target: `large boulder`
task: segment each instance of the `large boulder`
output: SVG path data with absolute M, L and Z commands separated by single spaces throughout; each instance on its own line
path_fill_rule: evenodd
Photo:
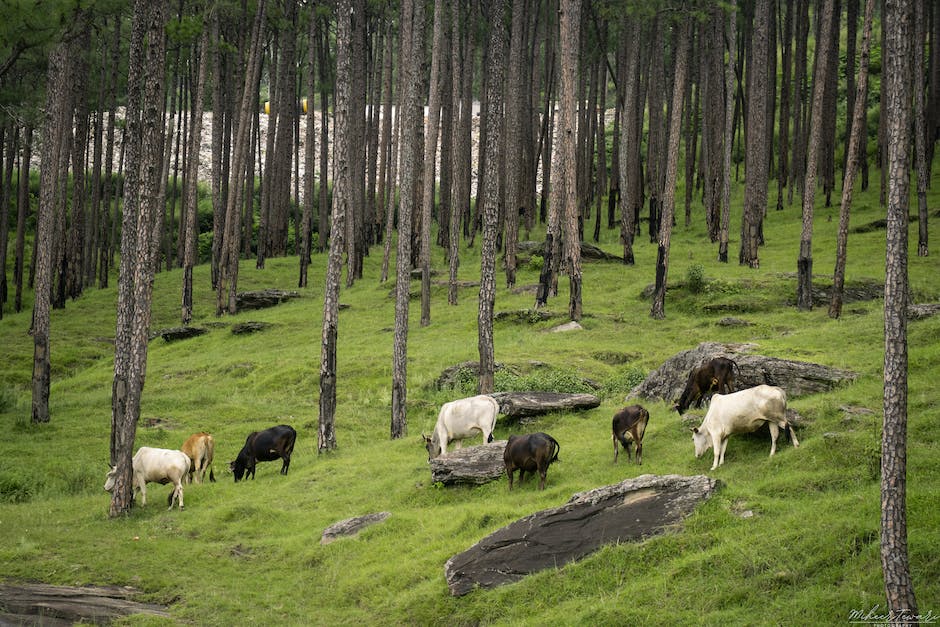
M 844 383 L 854 381 L 858 375 L 853 372 L 813 363 L 769 357 L 746 352 L 756 347 L 752 344 L 725 344 L 713 342 L 703 342 L 693 349 L 680 352 L 669 359 L 659 368 L 650 373 L 643 382 L 631 390 L 627 397 L 671 401 L 680 397 L 691 370 L 715 357 L 726 357 L 736 362 L 738 369 L 735 375 L 735 388 L 739 390 L 765 384 L 782 387 L 790 397 L 828 391 Z
M 239 312 L 247 310 L 252 310 L 265 308 L 274 306 L 292 299 L 300 297 L 300 293 L 292 290 L 285 290 L 271 288 L 263 290 L 241 292 L 236 294 L 236 307 Z
M 0 583 L 0 625 L 30 625 L 63 626 L 81 623 L 106 624 L 133 614 L 144 614 L 156 617 L 155 621 L 170 620 L 166 606 L 137 601 L 140 591 L 129 587 L 109 586 L 101 587 L 83 586 L 79 587 L 51 585 L 36 583 Z
M 431 460 L 430 465 L 432 482 L 447 485 L 464 484 L 481 485 L 500 478 L 505 472 L 503 454 L 507 441 L 503 439 L 482 445 L 450 450 L 447 454 Z
M 584 557 L 606 544 L 640 540 L 662 533 L 691 514 L 697 505 L 710 497 L 720 484 L 707 476 L 643 475 L 620 483 L 576 494 L 565 505 L 536 512 L 494 532 L 467 550 L 454 556 L 446 562 L 444 569 L 447 583 L 452 594 L 460 597 L 476 587 L 490 588 L 519 580 L 526 575 L 548 568 L 556 568 Z
M 510 418 L 518 418 L 544 414 L 554 411 L 565 411 L 591 409 L 600 406 L 600 399 L 595 395 L 584 393 L 565 393 L 542 391 L 526 391 L 524 392 L 500 392 L 492 393 L 491 396 L 496 399 L 500 407 L 500 412 Z

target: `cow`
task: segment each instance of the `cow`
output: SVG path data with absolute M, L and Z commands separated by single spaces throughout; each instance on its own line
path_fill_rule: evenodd
M 212 467 L 214 452 L 214 440 L 210 434 L 203 432 L 191 435 L 183 445 L 181 449 L 190 458 L 191 462 L 190 470 L 187 474 L 187 483 L 191 482 L 202 483 L 206 469 L 209 468 L 209 478 L 210 482 L 215 482 L 214 473 Z
M 515 470 L 519 469 L 519 483 L 523 481 L 525 472 L 538 472 L 540 477 L 539 490 L 544 490 L 547 470 L 551 463 L 558 460 L 560 445 L 554 438 L 542 431 L 524 435 L 511 435 L 504 450 L 504 461 L 509 483 L 509 491 L 513 489 L 513 475 Z
M 145 447 L 140 447 L 132 459 L 133 488 L 141 491 L 141 505 L 146 506 L 146 483 L 151 482 L 163 484 L 171 483 L 175 486 L 168 497 L 168 509 L 172 510 L 174 499 L 178 500 L 179 509 L 184 510 L 182 480 L 189 473 L 190 465 L 190 458 L 180 450 L 175 450 Z M 106 491 L 111 492 L 114 487 L 117 468 L 113 465 L 108 473 L 104 487 Z
M 638 465 L 642 465 L 642 441 L 649 419 L 649 412 L 643 407 L 639 405 L 632 405 L 624 408 L 615 414 L 612 420 L 612 436 L 615 455 L 614 463 L 618 462 L 619 452 L 618 441 L 626 451 L 631 460 L 631 443 L 636 443 L 636 461 Z
M 445 403 L 441 408 L 435 428 L 431 437 L 423 435 L 425 446 L 429 455 L 429 461 L 445 454 L 449 442 L 454 442 L 457 449 L 462 448 L 462 440 L 473 436 L 475 432 L 481 432 L 485 443 L 493 442 L 493 432 L 499 410 L 499 403 L 490 395 L 479 395 Z
M 733 360 L 723 357 L 716 357 L 704 364 L 692 369 L 680 399 L 674 403 L 674 409 L 681 415 L 692 406 L 701 407 L 709 392 L 713 390 L 722 394 L 728 394 L 734 391 L 734 372 L 738 367 Z
M 280 474 L 287 475 L 296 438 L 296 432 L 290 425 L 279 425 L 259 432 L 252 432 L 247 438 L 244 446 L 238 454 L 236 459 L 229 464 L 230 469 L 233 473 L 235 482 L 240 481 L 243 477 L 254 479 L 256 462 L 261 461 L 271 461 L 281 458 L 283 462 Z
M 794 447 L 800 447 L 792 426 L 786 418 L 786 393 L 782 388 L 765 385 L 760 385 L 727 395 L 715 394 L 701 426 L 692 430 L 696 458 L 701 457 L 709 448 L 713 448 L 714 456 L 712 470 L 723 464 L 728 438 L 732 434 L 753 432 L 765 423 L 769 426 L 772 444 L 770 454 L 774 455 L 776 451 L 776 442 L 780 429 L 788 430 Z

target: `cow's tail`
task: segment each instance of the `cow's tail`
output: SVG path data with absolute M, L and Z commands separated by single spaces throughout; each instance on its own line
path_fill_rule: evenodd
M 549 440 L 553 443 L 554 447 L 554 452 L 552 458 L 550 459 L 550 463 L 560 461 L 558 458 L 558 455 L 560 451 L 560 445 L 552 436 L 547 436 Z

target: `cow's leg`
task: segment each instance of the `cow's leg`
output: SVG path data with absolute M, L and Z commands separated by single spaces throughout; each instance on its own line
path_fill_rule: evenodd
M 619 455 L 619 446 L 617 436 L 615 431 L 612 436 L 615 456 L 614 459 L 614 463 L 617 463 Z
M 507 464 L 506 469 L 508 477 L 509 485 L 509 490 L 511 491 L 513 487 L 513 480 L 514 468 L 510 465 Z
M 282 475 L 287 475 L 290 463 L 290 456 L 286 454 L 283 458 L 282 470 L 280 471 Z
M 539 486 L 539 490 L 544 490 L 545 486 L 547 471 L 547 467 L 543 468 L 539 468 L 538 472 L 539 472 L 540 479 Z
M 778 425 L 774 422 L 769 422 L 768 425 L 770 430 L 772 446 L 771 445 L 770 456 L 774 455 L 776 451 L 776 445 L 777 439 L 779 435 L 779 429 Z
M 462 444 L 463 440 L 455 440 L 454 443 L 454 448 L 458 450 L 461 449 L 462 449 Z
M 141 495 L 141 507 L 146 505 L 146 481 L 138 481 L 136 486 L 140 489 Z
M 787 423 L 785 428 L 789 430 L 789 432 L 794 448 L 799 448 L 799 443 L 795 434 L 795 430 L 793 428 L 791 424 Z
M 724 443 L 721 439 L 721 437 L 713 434 L 710 434 L 712 442 L 712 447 L 714 456 L 712 470 L 713 470 L 723 463 L 724 459 Z
M 636 455 L 637 463 L 638 465 L 642 465 L 642 460 L 641 462 L 642 454 L 642 442 L 637 440 L 636 445 Z

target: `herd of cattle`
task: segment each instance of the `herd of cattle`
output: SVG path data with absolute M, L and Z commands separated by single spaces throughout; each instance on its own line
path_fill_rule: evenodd
M 730 359 L 719 357 L 691 370 L 682 394 L 673 407 L 681 416 L 690 407 L 699 407 L 711 396 L 709 407 L 700 426 L 692 429 L 695 457 L 700 457 L 711 447 L 714 455 L 712 470 L 723 464 L 729 435 L 753 432 L 766 423 L 771 433 L 771 457 L 776 451 L 776 443 L 780 430 L 789 431 L 794 448 L 800 445 L 786 415 L 786 391 L 766 384 L 734 392 L 734 378 L 737 365 Z M 132 460 L 133 489 L 141 491 L 141 504 L 146 506 L 146 483 L 174 484 L 168 500 L 170 510 L 175 500 L 183 510 L 183 483 L 202 482 L 207 469 L 210 481 L 215 481 L 213 470 L 214 440 L 209 433 L 197 433 L 189 437 L 180 450 L 140 447 Z M 423 437 L 430 461 L 446 454 L 448 443 L 460 450 L 463 440 L 482 433 L 484 442 L 491 443 L 500 406 L 493 397 L 485 394 L 444 403 L 441 409 L 432 435 Z M 236 482 L 248 477 L 254 478 L 256 462 L 282 460 L 281 474 L 287 475 L 297 432 L 289 425 L 279 425 L 265 430 L 250 433 L 236 459 L 228 464 Z M 539 490 L 544 489 L 548 467 L 559 458 L 560 444 L 547 433 L 537 432 L 521 435 L 510 435 L 503 454 L 510 491 L 513 486 L 513 474 L 519 469 L 519 482 L 523 481 L 526 472 L 540 474 Z M 650 417 L 649 412 L 641 405 L 631 405 L 617 412 L 611 421 L 615 464 L 622 446 L 632 462 L 631 445 L 636 446 L 636 464 L 642 464 L 643 437 Z M 111 467 L 103 489 L 110 492 L 114 488 L 116 467 Z

